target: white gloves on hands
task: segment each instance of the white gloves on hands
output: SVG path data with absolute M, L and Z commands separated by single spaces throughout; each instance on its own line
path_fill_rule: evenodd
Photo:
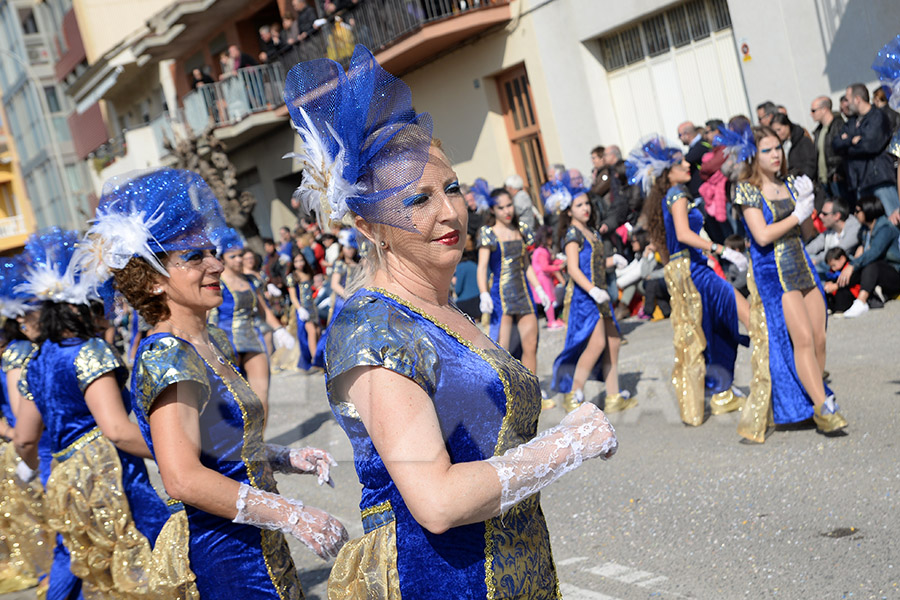
M 626 267 L 629 263 L 627 259 L 623 256 L 617 253 L 612 255 L 612 257 L 614 264 L 617 269 L 621 269 Z
M 553 306 L 553 304 L 550 298 L 542 287 L 535 287 L 535 293 L 538 297 L 540 302 L 544 309 L 546 311 Z
M 31 483 L 38 474 L 38 470 L 29 468 L 24 460 L 20 460 L 16 466 L 15 472 L 18 478 L 25 484 Z
M 282 296 L 282 290 L 272 283 L 266 285 L 266 289 L 269 295 L 274 298 L 278 298 Z
M 312 447 L 292 448 L 268 443 L 267 448 L 274 470 L 279 472 L 288 473 L 316 474 L 320 486 L 327 483 L 330 487 L 334 487 L 334 483 L 330 475 L 330 468 L 339 465 L 328 451 Z
M 797 186 L 798 196 L 793 212 L 790 215 L 797 218 L 799 223 L 801 224 L 811 216 L 814 209 L 814 196 L 811 190 L 808 194 L 800 193 L 799 185 Z M 808 182 L 808 178 L 799 178 L 802 179 L 806 179 Z M 798 185 L 800 180 L 798 178 Z
M 729 262 L 742 271 L 746 270 L 748 267 L 748 261 L 746 255 L 731 248 L 724 247 L 721 257 Z
M 273 342 L 277 348 L 285 348 L 289 350 L 294 348 L 296 341 L 292 335 L 283 327 L 280 327 L 273 332 Z
M 482 314 L 489 314 L 493 312 L 494 308 L 493 301 L 490 292 L 482 292 L 479 297 L 480 301 L 479 307 Z
M 813 183 L 809 177 L 805 175 L 795 178 L 794 187 L 798 197 L 798 202 L 807 198 L 808 197 L 814 197 L 814 187 Z
M 599 288 L 595 286 L 589 290 L 589 294 L 594 301 L 599 305 L 603 304 L 610 301 L 610 297 L 607 291 Z
M 233 522 L 239 524 L 246 524 L 269 530 L 280 531 L 287 535 L 292 535 L 299 540 L 324 561 L 331 557 L 336 557 L 340 549 L 349 538 L 347 531 L 339 521 L 327 513 L 318 509 L 304 506 L 302 502 L 279 495 L 254 488 L 242 483 L 236 501 L 237 514 Z
M 489 458 L 486 462 L 496 469 L 501 486 L 500 510 L 502 515 L 517 503 L 534 494 L 555 481 L 564 474 L 580 466 L 584 460 L 599 457 L 603 459 L 611 458 L 617 450 L 617 439 L 613 428 L 602 411 L 591 403 L 586 403 L 566 416 L 559 425 L 545 431 L 529 442 L 511 449 L 502 455 Z
M 298 318 L 302 321 L 307 322 L 310 318 L 310 314 L 308 310 L 302 307 L 299 307 L 296 309 Z

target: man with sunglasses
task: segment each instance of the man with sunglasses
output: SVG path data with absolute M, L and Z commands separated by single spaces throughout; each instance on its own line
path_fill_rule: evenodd
M 825 260 L 825 255 L 831 248 L 840 247 L 846 252 L 848 256 L 853 256 L 859 244 L 858 234 L 860 229 L 860 223 L 854 215 L 849 213 L 847 205 L 841 200 L 836 197 L 825 201 L 819 214 L 822 222 L 826 229 L 806 244 L 806 250 L 820 274 L 828 271 L 828 266 Z
M 833 139 L 839 136 L 845 121 L 840 113 L 832 110 L 832 100 L 827 96 L 819 96 L 812 101 L 810 111 L 812 119 L 816 122 L 817 126 L 813 133 L 814 142 L 817 153 L 817 179 L 830 195 L 845 197 L 843 191 L 839 189 L 839 183 L 844 183 L 841 174 L 843 157 L 835 152 L 832 146 Z

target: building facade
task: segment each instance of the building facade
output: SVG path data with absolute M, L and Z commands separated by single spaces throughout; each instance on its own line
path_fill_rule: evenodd
M 5 130 L 3 112 L 0 107 L 0 254 L 6 255 L 15 253 L 21 250 L 29 234 L 34 228 L 34 218 L 19 170 L 18 157 L 9 135 Z

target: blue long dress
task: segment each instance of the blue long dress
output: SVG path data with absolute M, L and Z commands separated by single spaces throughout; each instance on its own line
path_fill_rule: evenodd
M 534 234 L 525 223 L 519 223 L 520 240 L 500 241 L 491 227 L 483 226 L 479 231 L 478 246 L 490 248 L 489 269 L 489 286 L 494 308 L 490 318 L 490 337 L 497 342 L 499 338 L 500 321 L 503 314 L 516 316 L 535 313 L 535 307 L 532 301 L 532 291 L 526 277 L 527 263 L 527 248 L 534 244 Z
M 227 381 L 218 375 L 189 342 L 167 333 L 156 333 L 145 338 L 139 346 L 132 375 L 132 397 L 138 424 L 151 452 L 155 452 L 148 416 L 156 399 L 168 386 L 185 381 L 197 382 L 202 389 L 203 396 L 199 399 L 201 462 L 204 466 L 234 480 L 268 492 L 278 493 L 271 465 L 267 458 L 263 440 L 264 414 L 262 404 L 242 377 Z M 304 596 L 284 534 L 233 522 L 185 504 L 185 511 L 189 527 L 189 561 L 196 578 L 196 586 L 202 600 L 234 600 L 241 598 L 280 600 L 296 600 Z M 228 338 L 219 328 L 209 326 L 210 336 L 221 355 L 233 361 L 234 357 Z M 226 368 L 235 368 L 231 361 Z
M 314 367 L 324 367 L 324 359 L 318 347 L 314 348 L 309 348 L 309 342 L 305 327 L 307 321 L 301 319 L 299 312 L 295 310 L 295 317 L 297 325 L 297 337 L 299 344 L 299 355 L 297 365 L 299 369 L 307 371 Z M 308 281 L 299 281 L 293 274 L 289 274 L 286 279 L 286 284 L 294 290 L 300 304 L 308 313 L 311 319 L 318 319 L 317 312 L 312 295 L 312 284 Z
M 787 291 L 818 288 L 825 303 L 825 293 L 817 272 L 803 245 L 799 225 L 770 245 L 761 246 L 755 239 L 744 221 L 744 226 L 751 241 L 750 256 L 756 286 L 764 308 L 768 334 L 768 361 L 771 380 L 771 400 L 775 424 L 797 423 L 813 417 L 815 407 L 797 375 L 792 342 L 784 318 L 782 296 Z M 785 181 L 790 198 L 771 200 L 764 197 L 758 188 L 744 181 L 736 186 L 734 203 L 739 206 L 761 209 L 768 225 L 788 217 L 794 211 L 796 194 L 793 177 L 789 176 Z M 825 384 L 826 398 L 833 391 Z
M 375 597 L 434 599 L 518 598 L 536 600 L 560 597 L 547 528 L 537 494 L 521 502 L 501 517 L 449 529 L 444 534 L 431 534 L 414 519 L 352 404 L 335 396 L 334 379 L 358 366 L 380 366 L 413 380 L 432 400 L 452 463 L 484 460 L 535 437 L 541 401 L 538 379 L 501 347 L 480 350 L 414 306 L 380 289 L 361 289 L 350 298 L 333 324 L 326 352 L 326 388 L 333 413 L 352 443 L 357 474 L 363 487 L 360 505 L 364 536 L 346 543 L 336 560 L 329 581 L 329 600 Z
M 699 235 L 703 225 L 703 216 L 698 207 L 700 201 L 691 199 L 680 186 L 673 186 L 668 191 L 663 203 L 663 213 L 666 232 L 666 241 L 671 261 L 684 257 L 690 259 L 690 276 L 700 296 L 702 311 L 702 327 L 706 342 L 704 357 L 706 366 L 705 387 L 707 393 L 715 394 L 729 390 L 733 384 L 734 370 L 738 345 L 748 345 L 748 340 L 740 334 L 735 290 L 727 281 L 720 277 L 708 266 L 706 258 L 700 250 L 682 243 L 678 240 L 671 210 L 677 200 L 684 198 L 688 201 L 688 220 L 691 231 Z M 671 289 L 669 294 L 676 295 Z
M 611 312 L 609 302 L 599 306 L 582 287 L 569 278 L 566 291 L 563 320 L 568 321 L 564 348 L 554 361 L 551 389 L 556 392 L 567 393 L 571 391 L 575 367 L 587 344 L 601 316 L 614 318 Z M 574 226 L 569 226 L 561 246 L 564 250 L 570 243 L 577 244 L 579 249 L 579 269 L 596 287 L 605 290 L 607 286 L 606 279 L 605 253 L 602 239 L 596 230 L 592 230 L 596 241 L 596 247 Z M 602 381 L 602 360 L 598 360 L 588 378 Z
M 266 348 L 264 338 L 256 325 L 258 313 L 258 299 L 256 289 L 248 279 L 249 289 L 242 291 L 231 290 L 223 279 L 221 283 L 223 302 L 219 307 L 210 311 L 209 322 L 225 332 L 233 348 L 235 353 L 266 353 Z
M 143 459 L 118 450 L 102 434 L 85 401 L 84 392 L 97 378 L 113 372 L 122 386 L 127 376 L 123 363 L 107 343 L 99 339 L 68 338 L 57 343 L 47 340 L 31 354 L 24 364 L 19 384 L 23 397 L 34 402 L 41 414 L 50 442 L 54 466 L 46 483 L 46 501 L 50 526 L 60 534 L 71 557 L 71 572 L 83 578 L 84 584 L 112 597 L 119 591 L 148 589 L 150 579 L 151 548 L 169 517 L 169 511 L 150 483 Z M 127 563 L 128 569 L 118 568 L 112 556 Z M 109 527 L 110 518 L 118 525 L 113 528 Z M 122 393 L 127 406 L 127 392 Z

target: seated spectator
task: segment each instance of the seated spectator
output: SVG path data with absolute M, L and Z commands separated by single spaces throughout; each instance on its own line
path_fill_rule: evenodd
M 816 177 L 817 159 L 815 144 L 805 130 L 800 126 L 791 122 L 786 114 L 776 113 L 771 119 L 771 126 L 782 142 L 783 154 L 787 159 L 788 174 L 799 176 L 804 175 L 815 181 Z
M 745 297 L 749 297 L 749 291 L 747 281 L 747 275 L 749 268 L 749 260 L 747 257 L 747 243 L 744 237 L 738 234 L 727 236 L 724 243 L 725 247 L 735 251 L 735 253 L 726 253 L 719 261 L 723 269 L 725 276 L 729 283 Z
M 207 84 L 215 83 L 215 80 L 208 74 L 203 70 L 199 68 L 194 68 L 192 71 L 192 88 L 195 89 Z
M 860 246 L 857 250 L 856 254 L 842 270 L 837 282 L 840 287 L 852 286 L 858 283 L 860 287 L 859 295 L 850 308 L 845 311 L 844 317 L 856 317 L 868 311 L 870 303 L 875 307 L 880 307 L 885 298 L 893 298 L 900 294 L 900 246 L 898 242 L 900 231 L 886 218 L 883 205 L 879 199 L 872 195 L 861 199 L 856 215 L 862 226 L 860 230 Z M 880 286 L 883 298 L 871 298 L 876 288 Z
M 818 215 L 826 229 L 806 244 L 806 250 L 820 274 L 825 272 L 828 268 L 826 254 L 831 248 L 840 247 L 849 255 L 854 255 L 859 244 L 859 237 L 860 224 L 854 215 L 848 214 L 847 205 L 840 199 L 834 198 L 825 201 Z
M 617 283 L 622 292 L 619 305 L 616 311 L 617 318 L 625 318 L 631 315 L 629 307 L 637 295 L 644 295 L 644 304 L 637 316 L 650 319 L 658 305 L 664 317 L 668 317 L 671 311 L 668 301 L 669 296 L 663 276 L 663 267 L 646 231 L 639 229 L 634 232 L 631 242 L 634 258 L 628 265 L 616 270 Z
M 859 283 L 842 287 L 837 283 L 842 271 L 849 262 L 849 258 L 846 252 L 841 247 L 835 247 L 828 250 L 825 255 L 825 261 L 829 270 L 823 274 L 823 285 L 826 295 L 828 309 L 837 313 L 843 312 L 850 308 L 858 296 L 860 288 Z

